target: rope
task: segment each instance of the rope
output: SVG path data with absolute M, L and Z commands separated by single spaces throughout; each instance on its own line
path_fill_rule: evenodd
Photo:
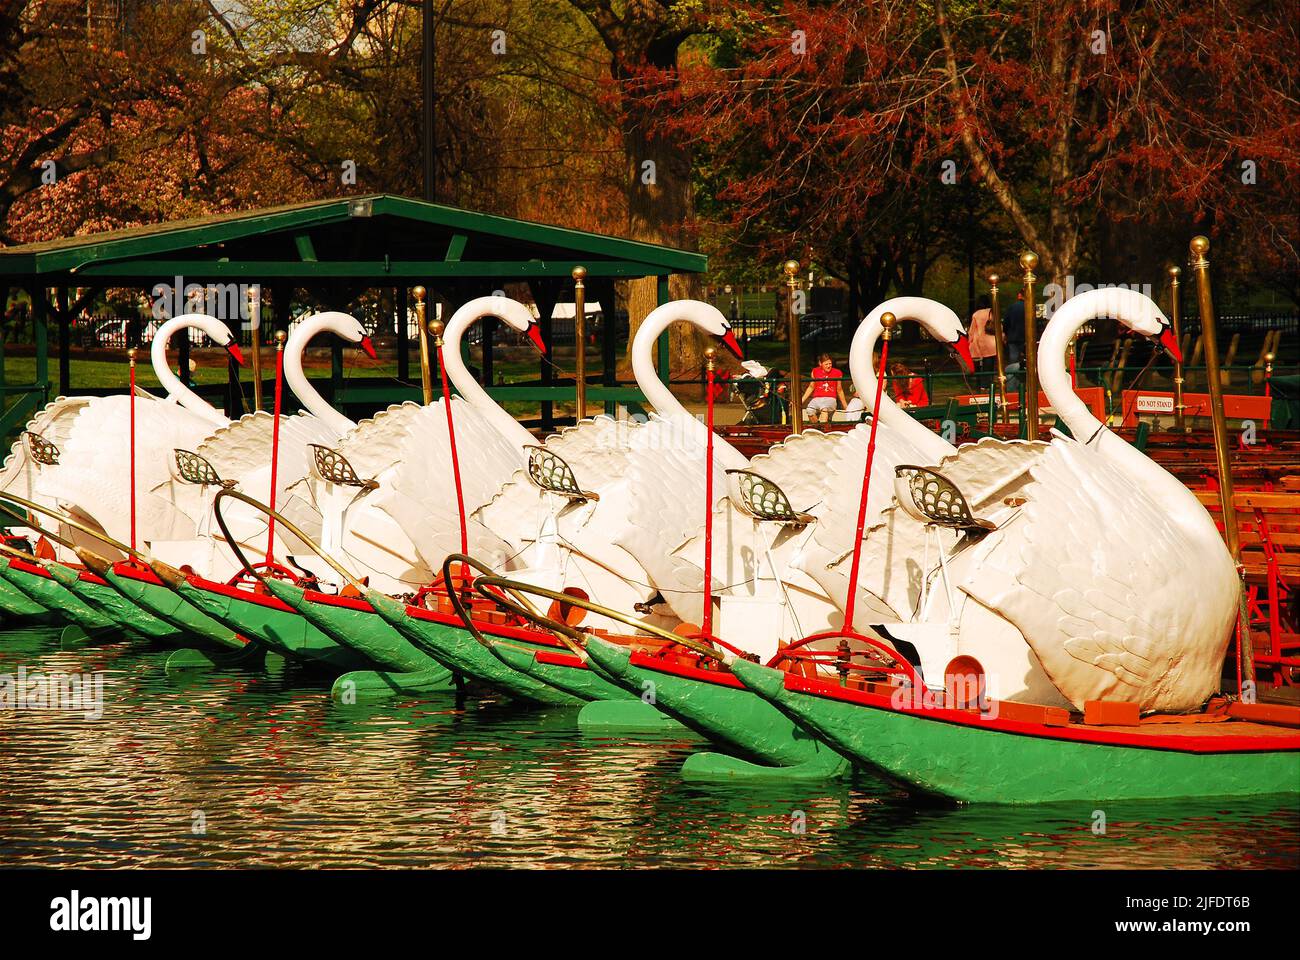
M 844 631 L 853 632 L 854 613 L 856 602 L 856 590 L 858 582 L 863 535 L 865 526 L 872 467 L 876 445 L 876 438 L 879 420 L 878 413 L 881 403 L 884 378 L 878 377 L 867 453 L 849 580 L 849 591 L 845 607 Z M 879 369 L 885 370 L 890 340 L 887 336 L 883 341 Z
M 277 484 L 279 437 L 282 403 L 283 365 L 283 343 L 277 343 L 275 391 L 273 417 L 273 435 L 269 505 L 271 512 L 269 516 L 266 561 L 269 565 L 273 560 L 273 553 Z
M 463 493 L 454 426 L 450 388 L 443 359 L 443 347 L 441 335 L 436 345 L 436 352 L 442 386 L 443 400 L 446 413 L 457 503 L 460 532 L 461 555 L 468 555 L 467 527 Z M 468 575 L 466 566 L 463 563 L 461 573 L 462 579 Z
M 712 637 L 712 603 L 711 580 L 712 567 L 713 503 L 713 448 L 714 404 L 713 389 L 715 374 L 712 357 L 709 358 L 706 377 L 706 497 L 704 574 L 704 604 L 701 628 L 705 637 Z
M 130 362 L 130 392 L 129 409 L 130 437 L 129 441 L 130 449 L 130 545 L 133 551 L 137 547 L 136 475 L 136 441 L 135 418 L 136 396 L 136 360 L 133 352 Z

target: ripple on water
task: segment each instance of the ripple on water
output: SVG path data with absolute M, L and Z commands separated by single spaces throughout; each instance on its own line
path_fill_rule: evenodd
M 0 633 L 0 671 L 103 671 L 105 700 L 103 717 L 31 712 L 0 714 L 0 746 L 5 774 L 0 793 L 0 864 L 90 867 L 415 867 L 868 867 L 1203 868 L 1300 866 L 1300 815 L 1293 798 L 1106 804 L 1107 831 L 1094 835 L 1092 803 L 1023 808 L 953 807 L 921 802 L 866 772 L 834 783 L 711 786 L 684 782 L 677 769 L 698 743 L 679 737 L 583 737 L 572 710 L 527 710 L 503 703 L 471 702 L 461 708 L 449 697 L 350 707 L 332 705 L 326 681 L 281 670 L 265 674 L 228 672 L 168 678 L 163 669 L 167 652 L 132 643 L 60 652 L 55 630 Z

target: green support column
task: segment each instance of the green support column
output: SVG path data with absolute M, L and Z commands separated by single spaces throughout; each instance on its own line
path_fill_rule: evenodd
M 48 309 L 47 292 L 38 279 L 33 282 L 33 289 L 36 295 L 33 301 L 33 335 L 35 346 L 35 385 L 43 391 L 43 403 L 49 401 L 48 340 Z
M 666 330 L 657 340 L 658 369 L 659 379 L 665 384 L 669 384 L 671 375 L 670 364 L 670 333 Z M 657 304 L 662 305 L 670 301 L 668 276 L 658 276 L 657 281 Z
M 70 391 L 70 334 L 71 314 L 69 300 L 69 291 L 67 287 L 59 287 L 57 307 L 59 328 L 58 351 L 59 381 L 58 395 L 67 395 Z

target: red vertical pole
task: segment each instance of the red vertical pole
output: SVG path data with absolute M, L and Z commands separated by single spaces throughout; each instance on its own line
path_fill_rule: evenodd
M 274 557 L 273 551 L 278 467 L 278 455 L 279 433 L 282 405 L 283 363 L 283 353 L 286 336 L 285 331 L 278 331 L 276 335 L 277 343 L 275 388 L 273 418 L 273 435 L 269 503 L 271 513 L 269 517 L 266 563 L 270 564 Z M 258 336 L 258 331 L 254 329 L 254 336 Z
M 845 608 L 844 625 L 845 632 L 852 632 L 856 599 L 856 589 L 858 581 L 862 541 L 865 525 L 872 466 L 874 456 L 877 430 L 879 421 L 884 379 L 883 372 L 886 368 L 888 350 L 893 328 L 897 321 L 893 314 L 886 312 L 880 317 L 883 328 L 880 367 L 881 375 L 878 376 L 869 439 L 849 580 L 849 590 Z
M 135 426 L 136 386 L 136 363 L 137 351 L 134 347 L 128 350 L 130 375 L 129 420 L 130 473 L 130 545 L 133 551 L 137 548 L 136 475 L 136 435 Z
M 713 495 L 714 385 L 716 361 L 714 351 L 711 347 L 706 352 L 706 453 L 705 464 L 706 476 L 704 584 L 703 598 L 704 604 L 701 628 L 703 636 L 707 638 L 712 637 L 712 594 L 711 590 L 712 568 L 712 542 L 713 524 L 712 511 Z
M 434 333 L 437 361 L 441 377 L 442 393 L 448 428 L 455 490 L 457 500 L 461 553 L 468 555 L 467 528 L 457 446 L 454 429 L 454 420 L 452 408 L 452 398 L 443 357 L 442 323 L 435 321 L 429 325 Z M 462 563 L 460 572 L 463 582 L 468 576 L 468 567 Z M 449 583 L 446 588 L 453 589 Z

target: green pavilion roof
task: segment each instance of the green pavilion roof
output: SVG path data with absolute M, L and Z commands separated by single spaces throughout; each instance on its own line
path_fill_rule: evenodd
M 492 277 L 506 279 L 565 276 L 580 262 L 593 277 L 630 277 L 701 272 L 708 267 L 703 254 L 577 230 L 492 215 L 395 195 L 376 194 L 304 203 L 162 223 L 0 249 L 0 277 L 52 276 L 71 284 L 92 285 L 98 282 L 150 281 L 179 274 L 197 280 L 226 278 L 319 280 L 332 278 L 373 281 L 377 284 L 442 277 Z

